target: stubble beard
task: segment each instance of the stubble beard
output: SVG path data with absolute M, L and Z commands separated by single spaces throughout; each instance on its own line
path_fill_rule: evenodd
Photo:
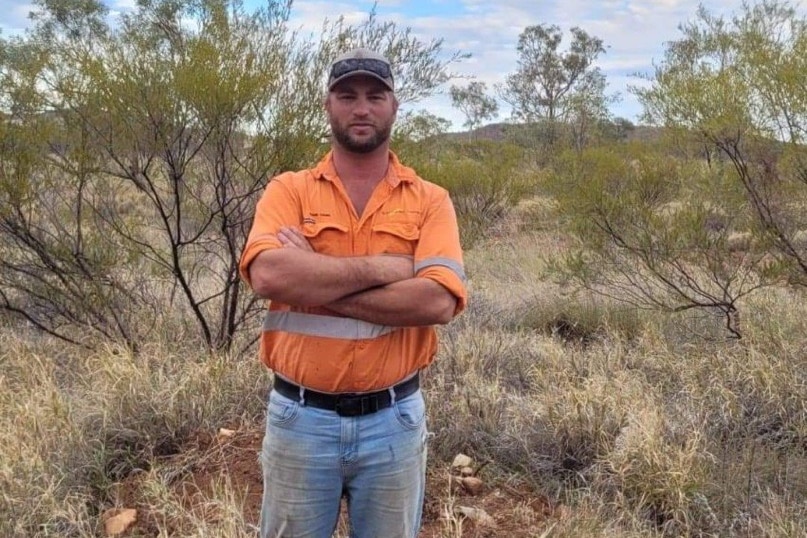
M 363 154 L 371 153 L 380 147 L 389 140 L 391 133 L 392 123 L 390 122 L 380 127 L 374 128 L 372 136 L 362 139 L 358 139 L 350 135 L 349 128 L 343 128 L 335 122 L 331 122 L 331 128 L 333 137 L 343 148 L 352 153 Z

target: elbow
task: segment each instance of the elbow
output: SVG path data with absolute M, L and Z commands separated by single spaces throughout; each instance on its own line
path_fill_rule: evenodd
M 254 293 L 263 299 L 278 300 L 278 294 L 282 292 L 282 287 L 277 284 L 283 280 L 277 275 L 275 275 L 269 267 L 253 264 L 250 268 L 249 273 L 251 286 Z
M 276 290 L 272 283 L 272 279 L 266 278 L 260 275 L 253 275 L 251 278 L 252 289 L 255 294 L 264 299 L 272 299 L 276 294 Z
M 260 254 L 252 263 L 248 268 L 250 284 L 252 289 L 255 294 L 263 299 L 284 302 L 289 292 L 289 275 L 283 272 L 282 268 L 273 258 L 275 251 L 265 251 Z
M 289 282 L 289 279 L 277 275 L 273 275 L 266 272 L 252 276 L 252 289 L 255 294 L 264 299 L 301 307 L 319 306 L 323 303 L 314 297 L 310 297 L 297 286 Z
M 271 255 L 269 251 L 262 251 L 256 258 L 252 260 L 247 269 L 249 285 L 254 293 L 258 296 L 264 299 L 272 299 L 276 291 L 274 284 L 278 279 L 272 274 L 273 268 L 271 264 L 267 263 L 267 258 Z
M 434 324 L 439 325 L 444 325 L 449 323 L 454 317 L 457 303 L 457 299 L 453 295 L 449 295 L 441 301 L 435 301 L 433 316 Z

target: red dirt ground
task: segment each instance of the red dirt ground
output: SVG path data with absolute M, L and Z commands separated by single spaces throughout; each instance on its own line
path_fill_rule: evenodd
M 540 535 L 558 518 L 564 517 L 566 509 L 553 503 L 545 496 L 506 484 L 486 484 L 479 496 L 472 496 L 461 489 L 454 488 L 449 496 L 449 475 L 447 469 L 441 472 L 430 470 L 425 503 L 423 525 L 419 538 L 459 537 L 456 525 L 452 527 L 446 517 L 447 505 L 480 508 L 493 518 L 494 524 L 480 525 L 466 518 L 462 523 L 462 536 L 475 538 L 505 536 L 519 538 Z M 186 504 L 188 509 L 200 513 L 215 484 L 227 480 L 241 496 L 247 523 L 257 525 L 262 489 L 262 479 L 257 456 L 261 447 L 262 429 L 240 429 L 230 436 L 199 434 L 182 454 L 174 456 L 163 464 L 176 463 L 177 467 L 185 469 L 169 486 Z M 119 506 L 138 509 L 138 521 L 124 536 L 156 536 L 162 531 L 171 535 L 180 531 L 169 528 L 151 512 L 141 493 L 137 475 L 122 483 L 117 495 Z M 339 529 L 345 529 L 344 515 Z

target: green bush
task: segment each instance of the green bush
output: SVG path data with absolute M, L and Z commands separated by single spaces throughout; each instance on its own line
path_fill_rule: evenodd
M 444 187 L 450 192 L 457 214 L 463 248 L 470 249 L 481 239 L 487 236 L 494 225 L 502 219 L 531 189 L 529 178 L 523 167 L 523 151 L 514 146 L 490 141 L 467 141 L 448 147 L 439 160 L 420 163 L 417 169 L 421 176 Z

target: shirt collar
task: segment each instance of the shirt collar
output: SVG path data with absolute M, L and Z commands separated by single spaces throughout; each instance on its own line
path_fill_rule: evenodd
M 407 167 L 402 164 L 394 152 L 389 151 L 389 166 L 384 180 L 388 182 L 392 188 L 401 183 L 411 183 L 415 181 L 416 175 L 413 169 Z M 331 150 L 325 155 L 313 170 L 313 174 L 316 179 L 326 180 L 333 182 L 338 176 L 333 163 L 333 151 Z

